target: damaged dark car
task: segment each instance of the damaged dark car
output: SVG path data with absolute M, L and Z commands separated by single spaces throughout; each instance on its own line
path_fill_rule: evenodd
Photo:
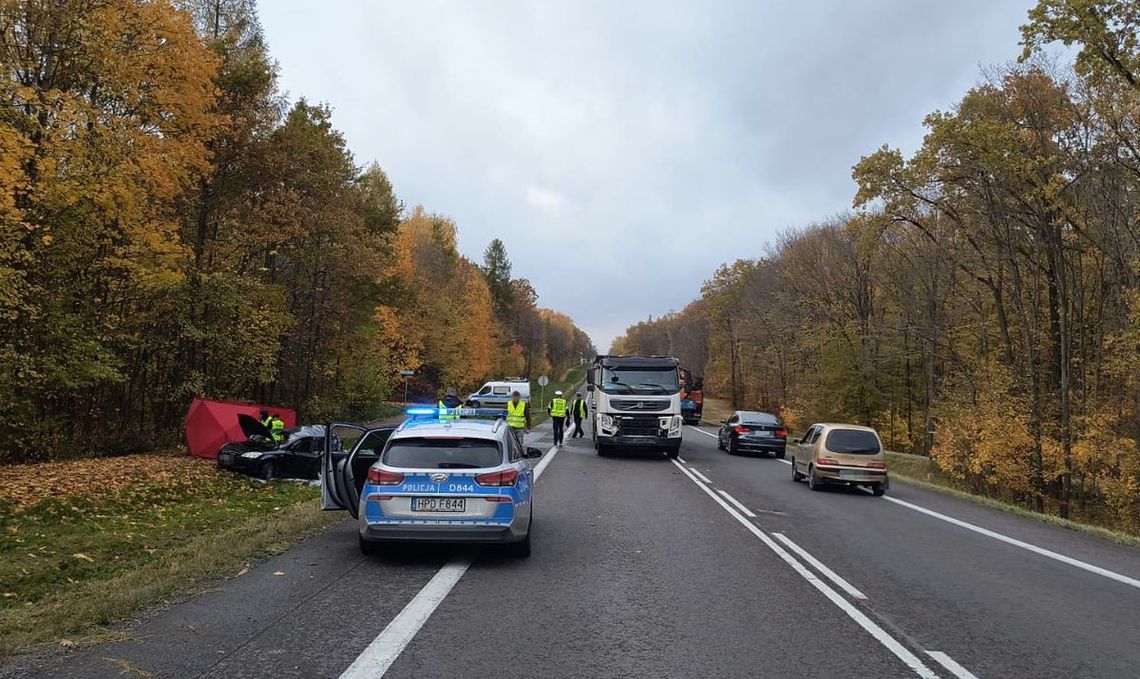
M 303 426 L 285 430 L 285 439 L 279 442 L 275 440 L 269 428 L 249 415 L 239 414 L 238 419 L 247 441 L 227 443 L 220 449 L 217 462 L 219 468 L 232 470 L 265 480 L 280 478 L 318 479 L 321 457 L 324 447 L 325 427 L 320 425 Z M 333 440 L 334 449 L 339 447 L 339 440 Z

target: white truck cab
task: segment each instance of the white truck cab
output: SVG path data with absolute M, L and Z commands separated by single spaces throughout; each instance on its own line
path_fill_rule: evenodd
M 678 362 L 675 358 L 601 355 L 595 358 L 587 378 L 592 416 L 593 441 L 599 456 L 608 456 L 616 448 L 648 448 L 664 451 L 671 460 L 678 456 L 682 440 L 681 390 Z

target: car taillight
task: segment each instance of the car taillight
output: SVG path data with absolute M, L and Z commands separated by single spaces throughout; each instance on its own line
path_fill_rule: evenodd
M 404 475 L 376 468 L 370 468 L 367 477 L 370 484 L 386 486 L 393 485 L 401 485 L 404 481 Z
M 825 466 L 838 465 L 839 463 L 835 459 L 829 458 L 817 458 L 816 463 L 821 466 Z
M 508 469 L 503 471 L 476 475 L 475 478 L 476 483 L 483 486 L 494 486 L 498 487 L 507 486 L 514 486 L 518 477 L 518 471 L 514 469 Z
M 509 503 L 514 500 L 509 496 L 499 496 L 484 496 L 484 500 L 494 503 Z
M 788 430 L 782 428 L 776 431 L 776 435 L 779 437 L 786 438 L 788 434 Z
M 734 432 L 740 434 L 746 433 L 750 431 L 748 427 L 740 425 L 734 426 Z
M 886 469 L 886 463 L 882 461 L 872 461 L 866 464 L 867 468 L 880 469 Z

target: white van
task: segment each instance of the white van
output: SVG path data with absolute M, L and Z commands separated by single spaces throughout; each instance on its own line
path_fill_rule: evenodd
M 530 401 L 530 382 L 525 380 L 487 381 L 480 389 L 468 396 L 467 403 L 470 407 L 504 407 L 514 391 L 520 391 L 522 401 Z

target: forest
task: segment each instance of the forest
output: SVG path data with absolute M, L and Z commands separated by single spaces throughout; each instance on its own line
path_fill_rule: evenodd
M 526 279 L 513 278 L 505 245 L 492 240 L 480 264 L 459 254 L 455 221 L 420 207 L 406 208 L 378 163 L 358 164 L 325 105 L 284 97 L 252 0 L 61 0 L 0 0 L 0 366 L 0 461 L 10 462 L 150 450 L 177 443 L 188 404 L 194 396 L 246 400 L 297 408 L 302 419 L 375 417 L 394 394 L 401 368 L 417 370 L 413 392 L 430 398 L 448 385 L 467 390 L 489 377 L 560 370 L 590 351 L 589 339 L 566 315 L 538 307 L 538 294 Z
M 851 212 L 781 233 L 758 257 L 722 265 L 683 310 L 636 324 L 615 342 L 614 352 L 671 353 L 705 376 L 706 389 L 741 407 L 779 412 L 799 432 L 814 420 L 839 420 L 875 426 L 892 450 L 928 455 L 966 488 L 1041 511 L 1135 531 L 1140 528 L 1140 47 L 1140 3 L 1133 0 L 1040 0 L 1022 28 L 1023 55 L 1013 64 L 991 69 L 952 107 L 926 116 L 924 141 L 912 156 L 885 146 L 858 160 L 852 173 L 857 188 Z

